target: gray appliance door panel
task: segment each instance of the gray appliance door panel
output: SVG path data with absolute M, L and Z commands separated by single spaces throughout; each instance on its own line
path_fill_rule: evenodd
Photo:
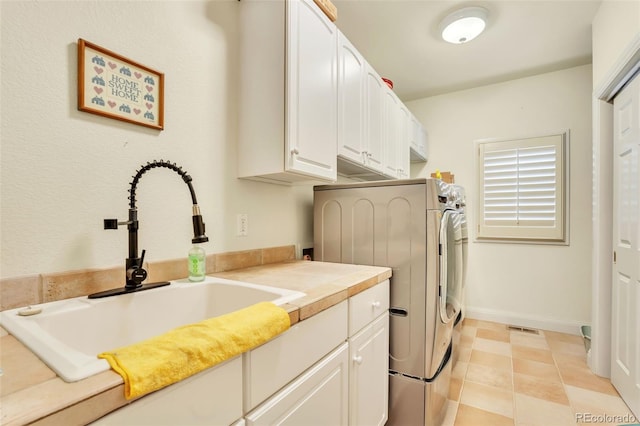
M 442 329 L 442 324 L 439 319 L 438 300 L 439 302 L 439 284 L 440 270 L 439 249 L 440 239 L 439 230 L 442 214 L 439 210 L 430 210 L 426 212 L 427 220 L 427 227 L 425 261 L 426 265 L 424 311 L 425 309 L 425 331 L 423 340 L 425 347 L 424 366 L 425 370 L 422 377 L 429 379 L 434 376 L 440 365 L 449 342 L 446 339 L 446 330 Z
M 389 413 L 387 426 L 441 426 L 445 418 L 448 406 L 448 397 L 450 386 L 452 366 L 451 360 L 447 359 L 443 367 L 435 378 L 429 382 L 393 373 L 389 374 Z
M 426 399 L 426 383 L 422 380 L 410 378 L 397 374 L 389 374 L 389 413 L 387 426 L 409 426 L 414 425 L 425 426 L 425 412 L 424 407 Z
M 425 186 L 385 187 L 377 201 L 380 223 L 384 225 L 384 229 L 376 235 L 380 256 L 377 260 L 377 264 L 390 266 L 393 272 L 390 291 L 390 368 L 412 376 L 425 377 L 426 369 L 425 358 L 429 356 L 425 338 L 428 333 L 425 320 L 426 310 L 425 302 L 426 298 L 426 243 L 427 235 Z
M 344 232 L 342 223 L 344 219 L 343 210 L 343 206 L 339 200 L 329 198 L 324 200 L 324 202 L 316 204 L 314 214 L 314 254 L 317 260 L 327 262 L 344 263 L 342 245 L 343 247 Z
M 445 418 L 448 405 L 448 396 L 450 388 L 452 365 L 451 359 L 449 358 L 442 369 L 435 378 L 431 382 L 427 384 L 426 390 L 425 415 L 425 426 L 441 426 Z
M 428 378 L 427 374 L 433 362 L 437 366 L 441 360 L 432 360 L 437 310 L 438 272 L 438 235 L 440 210 L 426 210 L 427 199 L 431 197 L 431 185 L 423 183 L 371 186 L 341 186 L 337 189 L 326 189 L 314 192 L 314 250 L 317 260 L 334 262 L 367 264 L 392 268 L 391 286 L 390 345 L 390 368 L 414 376 Z M 430 227 L 427 233 L 427 221 Z
M 352 229 L 353 243 L 351 247 L 352 253 L 352 260 L 354 264 L 375 265 L 375 221 L 374 223 L 375 216 L 374 205 L 370 199 L 356 199 L 352 207 Z

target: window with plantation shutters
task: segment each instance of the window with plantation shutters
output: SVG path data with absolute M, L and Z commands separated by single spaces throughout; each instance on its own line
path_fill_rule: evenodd
M 478 221 L 477 236 L 478 240 L 547 242 L 554 243 L 563 243 L 567 241 L 567 197 L 566 170 L 568 133 L 515 140 L 477 142 L 478 154 L 479 186 Z

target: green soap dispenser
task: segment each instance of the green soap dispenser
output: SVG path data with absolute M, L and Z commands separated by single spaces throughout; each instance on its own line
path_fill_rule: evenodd
M 205 252 L 203 248 L 196 244 L 188 251 L 188 261 L 189 281 L 196 282 L 203 281 L 205 277 L 206 273 L 206 256 Z

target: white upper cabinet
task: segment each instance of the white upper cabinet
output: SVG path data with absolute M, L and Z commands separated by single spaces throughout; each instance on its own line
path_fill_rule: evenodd
M 410 155 L 410 162 L 423 162 L 428 160 L 428 147 L 427 132 L 423 125 L 419 122 L 415 116 L 412 116 L 411 122 Z
M 384 172 L 384 165 L 383 161 L 384 155 L 384 139 L 383 132 L 384 100 L 383 96 L 386 86 L 380 77 L 370 64 L 366 63 L 365 84 L 366 89 L 365 114 L 365 136 L 367 144 L 366 154 L 367 162 L 367 166 L 376 171 L 382 173 Z
M 364 130 L 365 116 L 365 71 L 366 63 L 361 55 L 343 34 L 339 32 L 338 37 L 338 155 L 362 165 L 365 158 L 365 134 Z
M 240 103 L 238 157 L 238 175 L 242 177 L 264 179 L 277 183 L 287 183 L 309 181 L 335 181 L 337 177 L 337 28 L 311 0 L 243 0 L 240 4 Z
M 384 163 L 385 174 L 392 178 L 404 179 L 409 177 L 409 145 L 410 113 L 406 106 L 402 103 L 392 90 L 388 88 L 384 91 L 384 105 L 383 144 L 385 148 Z
M 382 96 L 384 83 L 375 71 L 343 34 L 339 32 L 338 39 L 338 172 L 346 176 L 378 179 L 383 178 L 383 140 L 382 129 L 383 111 Z
M 387 88 L 383 93 L 384 114 L 383 119 L 383 135 L 384 157 L 384 171 L 387 176 L 397 178 L 398 156 L 397 141 L 399 137 L 399 119 L 400 115 L 399 110 L 399 100 L 391 89 Z
M 288 20 L 287 51 L 288 104 L 287 141 L 289 163 L 287 170 L 330 180 L 336 180 L 336 150 L 334 142 L 337 134 L 336 114 L 337 102 L 337 28 L 315 4 L 312 0 L 291 0 L 286 3 Z
M 399 120 L 398 125 L 399 127 L 397 145 L 396 149 L 398 153 L 397 155 L 396 166 L 397 177 L 400 179 L 405 179 L 409 177 L 410 159 L 410 149 L 411 127 L 411 118 L 412 116 L 408 109 L 403 103 L 399 101 Z
M 357 50 L 312 0 L 242 0 L 239 4 L 240 51 L 238 153 L 238 176 L 284 184 L 303 182 L 334 182 L 339 172 L 344 176 L 366 180 L 386 178 L 409 178 L 409 145 L 413 146 L 414 132 L 408 110 Z

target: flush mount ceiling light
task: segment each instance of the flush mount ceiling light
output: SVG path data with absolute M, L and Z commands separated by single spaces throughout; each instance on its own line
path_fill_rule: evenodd
M 478 36 L 485 29 L 488 15 L 488 11 L 481 7 L 465 7 L 450 14 L 441 22 L 440 27 L 442 37 L 445 41 L 456 44 L 461 44 L 472 40 Z

